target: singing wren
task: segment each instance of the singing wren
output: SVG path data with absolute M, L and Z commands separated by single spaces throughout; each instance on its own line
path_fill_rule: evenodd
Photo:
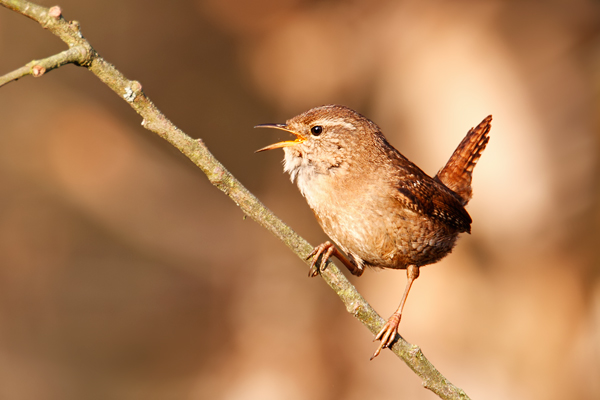
M 284 149 L 284 171 L 290 174 L 325 232 L 347 256 L 328 241 L 316 247 L 307 258 L 313 257 L 309 275 L 315 276 L 324 268 L 329 257 L 336 256 L 356 277 L 363 274 L 365 267 L 406 269 L 408 279 L 399 306 L 374 339 L 382 341 L 371 359 L 394 342 L 405 302 L 414 280 L 418 278 L 420 267 L 437 262 L 451 252 L 460 233 L 470 233 L 471 217 L 464 208 L 472 196 L 472 172 L 488 142 L 492 117 L 488 116 L 476 127 L 470 130 L 454 152 L 445 166 L 432 178 L 390 145 L 377 125 L 362 115 L 344 106 L 329 105 L 314 108 L 288 120 L 285 124 L 263 124 L 256 127 L 280 129 L 293 134 L 296 140 L 279 142 L 263 148 L 256 152 L 280 148 Z

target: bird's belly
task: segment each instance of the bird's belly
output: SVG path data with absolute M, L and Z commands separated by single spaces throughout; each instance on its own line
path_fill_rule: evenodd
M 425 217 L 419 216 L 415 216 L 412 218 L 408 218 L 398 223 L 394 224 L 394 230 L 395 252 L 386 258 L 384 257 L 368 261 L 369 264 L 386 268 L 398 268 L 403 269 L 410 265 L 422 266 L 434 263 L 438 261 L 450 253 L 454 246 L 458 235 L 457 231 L 443 224 Z
M 455 229 L 409 209 L 400 207 L 388 197 L 378 196 L 379 190 L 366 187 L 370 184 L 377 186 L 369 181 L 359 193 L 341 189 L 337 190 L 334 183 L 324 176 L 313 175 L 309 179 L 299 176 L 298 183 L 317 219 L 324 231 L 341 249 L 352 257 L 361 268 L 365 265 L 383 268 L 403 269 L 410 265 L 422 266 L 436 262 L 451 252 L 458 234 Z
M 458 232 L 445 225 L 422 216 L 410 210 L 405 209 L 400 212 L 386 213 L 386 209 L 356 207 L 347 207 L 340 208 L 330 207 L 313 210 L 320 224 L 327 235 L 343 250 L 356 260 L 361 260 L 364 265 L 383 268 L 403 269 L 410 265 L 422 266 L 436 262 L 451 252 L 456 240 Z

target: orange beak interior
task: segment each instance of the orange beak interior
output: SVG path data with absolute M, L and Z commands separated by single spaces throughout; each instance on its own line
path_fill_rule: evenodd
M 305 141 L 305 139 L 299 134 L 294 131 L 290 130 L 285 124 L 261 124 L 254 127 L 257 128 L 269 128 L 282 130 L 291 133 L 296 136 L 295 140 L 288 141 L 284 141 L 273 144 L 260 149 L 256 151 L 256 153 L 268 150 L 292 146 Z

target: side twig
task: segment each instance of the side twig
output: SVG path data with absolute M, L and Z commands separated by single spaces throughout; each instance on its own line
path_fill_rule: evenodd
M 24 0 L 0 0 L 1 5 L 33 19 L 68 45 L 69 49 L 53 56 L 40 60 L 33 61 L 18 69 L 0 77 L 0 86 L 27 75 L 40 76 L 46 72 L 69 63 L 86 67 L 103 82 L 126 101 L 143 118 L 142 125 L 147 129 L 157 134 L 179 150 L 206 174 L 210 182 L 226 194 L 240 207 L 242 211 L 283 241 L 291 250 L 307 263 L 305 259 L 312 249 L 311 245 L 280 220 L 238 181 L 209 151 L 201 139 L 193 139 L 185 134 L 163 115 L 149 98 L 145 95 L 139 82 L 128 79 L 112 65 L 100 57 L 81 33 L 79 25 L 76 21 L 68 22 L 63 19 L 61 9 L 56 6 L 48 9 Z M 423 381 L 423 386 L 434 392 L 442 399 L 455 400 L 459 399 L 468 400 L 466 393 L 449 382 L 425 357 L 418 346 L 412 345 L 397 335 L 397 340 L 390 350 L 400 357 Z M 363 323 L 373 334 L 377 333 L 385 322 L 365 300 L 334 264 L 328 263 L 327 269 L 322 272 L 323 279 L 338 295 L 350 313 Z
M 6 84 L 28 75 L 39 77 L 45 73 L 69 63 L 77 63 L 87 51 L 83 46 L 76 46 L 57 54 L 40 60 L 34 60 L 24 66 L 1 77 L 0 78 L 0 87 Z

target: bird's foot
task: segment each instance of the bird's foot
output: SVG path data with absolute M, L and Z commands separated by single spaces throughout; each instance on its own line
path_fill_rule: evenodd
M 311 253 L 306 257 L 307 260 L 313 257 L 309 271 L 309 277 L 314 277 L 318 275 L 320 271 L 325 270 L 327 266 L 327 262 L 329 258 L 333 253 L 336 249 L 334 245 L 331 242 L 327 241 L 315 247 Z M 321 257 L 321 261 L 319 265 L 316 264 Z
M 401 314 L 394 313 L 375 337 L 373 341 L 382 340 L 379 346 L 373 355 L 370 359 L 371 360 L 378 356 L 382 349 L 391 347 L 395 339 L 400 321 L 401 317 Z

